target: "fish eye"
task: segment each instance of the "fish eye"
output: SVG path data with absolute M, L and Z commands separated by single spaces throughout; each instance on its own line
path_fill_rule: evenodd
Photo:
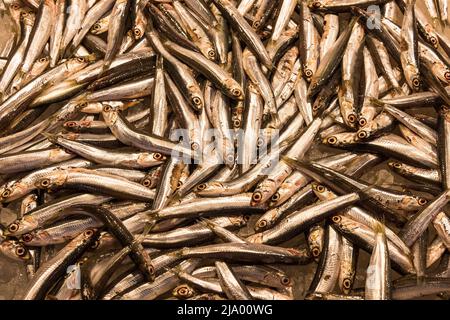
M 367 120 L 364 118 L 360 118 L 359 120 L 359 124 L 362 128 L 363 127 L 367 125 Z
M 353 124 L 354 123 L 356 122 L 357 118 L 354 114 L 350 114 L 347 119 L 348 119 L 349 122 Z
M 185 297 L 189 296 L 191 293 L 191 291 L 187 286 L 183 285 L 177 288 L 176 289 L 175 294 L 180 296 Z
M 155 274 L 155 269 L 153 265 L 149 265 L 147 268 L 150 274 Z
M 248 215 L 244 215 L 243 218 L 245 222 L 248 222 L 250 220 L 250 216 Z
M 438 42 L 438 40 L 434 37 L 430 37 L 430 42 L 435 46 L 437 46 Z
M 144 179 L 142 183 L 143 186 L 147 187 L 151 185 L 151 180 L 149 179 Z
M 233 88 L 231 92 L 233 96 L 238 97 L 242 95 L 242 91 L 240 89 L 236 88 Z
M 420 84 L 420 80 L 418 78 L 414 78 L 412 81 L 412 83 L 415 88 L 419 88 L 421 83 Z
M 28 234 L 24 234 L 22 237 L 22 240 L 25 242 L 30 242 L 33 238 L 33 236 L 31 234 L 27 233 Z
M 328 138 L 327 139 L 327 143 L 331 145 L 333 145 L 337 143 L 337 138 L 333 136 Z
M 343 287 L 346 289 L 350 289 L 351 287 L 352 282 L 351 281 L 350 279 L 344 279 L 343 283 Z
M 195 106 L 198 106 L 202 104 L 202 102 L 200 98 L 198 97 L 194 97 L 193 96 L 192 101 Z
M 320 251 L 319 248 L 315 247 L 311 250 L 311 252 L 313 256 L 314 257 L 318 257 L 320 255 Z
M 197 186 L 197 190 L 200 190 L 201 191 L 206 189 L 207 185 L 204 183 L 202 183 Z
M 26 249 L 22 246 L 18 246 L 15 250 L 15 254 L 20 257 L 22 257 L 26 255 Z
M 424 198 L 419 198 L 418 200 L 418 204 L 422 206 L 423 206 L 429 202 Z
M 89 105 L 88 104 L 87 102 L 83 102 L 78 105 L 80 108 L 85 108 Z
M 280 195 L 277 191 L 271 198 L 272 201 L 275 202 L 279 200 L 280 199 Z
M 233 122 L 233 126 L 236 128 L 239 128 L 241 125 L 241 121 L 239 119 L 235 119 Z
M 140 38 L 142 36 L 142 32 L 137 28 L 136 27 L 133 31 L 135 37 Z
M 317 191 L 321 193 L 325 191 L 325 187 L 322 185 L 317 185 L 316 188 Z
M 265 143 L 265 139 L 262 137 L 258 137 L 256 142 L 258 147 L 260 147 Z
M 367 138 L 367 132 L 363 130 L 359 131 L 357 134 L 357 136 L 359 139 L 363 139 Z
M 289 277 L 285 276 L 282 276 L 280 280 L 281 284 L 285 285 L 289 285 L 291 281 Z
M 259 28 L 260 24 L 260 21 L 254 21 L 252 25 L 254 29 L 255 29 Z
M 445 79 L 448 81 L 450 81 L 450 71 L 446 71 L 444 75 Z
M 313 105 L 313 111 L 317 111 L 319 108 L 319 106 L 317 105 Z
M 341 217 L 339 216 L 334 216 L 333 215 L 332 220 L 334 223 L 339 223 L 341 221 Z
M 40 58 L 38 61 L 41 63 L 44 63 L 48 61 L 48 60 L 45 56 L 44 58 Z
M 230 154 L 228 155 L 227 155 L 226 159 L 228 163 L 230 163 L 234 162 L 234 155 Z
M 184 184 L 180 181 L 178 181 L 177 184 L 176 189 L 182 188 L 180 187 Z
M 311 78 L 313 75 L 313 74 L 312 70 L 309 69 L 305 69 L 304 71 L 305 75 L 307 78 Z
M 86 61 L 86 59 L 82 57 L 77 57 L 76 60 L 77 62 L 82 63 Z
M 19 10 L 21 8 L 18 4 L 14 4 L 11 6 L 13 10 Z
M 96 23 L 95 25 L 94 23 L 93 30 L 98 30 L 102 27 L 101 26 L 99 23 Z
M 399 163 L 397 162 L 396 161 L 393 165 L 394 168 L 399 169 L 403 166 Z
M 86 237 L 89 237 L 93 235 L 94 233 L 94 231 L 90 229 L 88 230 L 86 230 L 84 234 Z
M 48 179 L 43 179 L 39 184 L 41 187 L 46 188 L 50 186 L 50 180 Z
M 179 288 L 178 293 L 179 294 L 183 296 L 187 294 L 188 294 L 188 292 L 187 288 L 183 287 L 181 288 Z
M 192 142 L 191 145 L 191 149 L 195 151 L 199 149 L 199 144 L 196 142 Z
M 266 227 L 268 223 L 267 222 L 264 218 L 263 220 L 258 221 L 256 225 L 257 225 L 257 227 L 261 229 Z
M 252 199 L 254 202 L 258 202 L 261 201 L 262 197 L 262 196 L 261 192 L 255 192 L 254 194 L 253 192 Z
M 95 249 L 100 245 L 100 241 L 98 240 L 97 239 L 94 243 L 93 245 L 92 243 L 91 249 Z
M 112 107 L 109 105 L 104 105 L 103 110 L 104 112 L 108 112 L 112 111 Z
M 12 233 L 14 233 L 18 231 L 19 229 L 19 224 L 17 223 L 13 223 L 8 227 L 8 231 Z
M 211 49 L 209 49 L 207 53 L 207 55 L 210 59 L 214 59 L 216 54 L 215 55 L 215 50 Z
M 2 198 L 7 198 L 11 195 L 11 191 L 8 189 L 6 189 L 6 191 L 5 189 L 1 195 Z
M 64 126 L 69 127 L 71 128 L 76 127 L 76 123 L 73 121 L 69 121 L 65 123 Z
M 153 157 L 155 160 L 159 160 L 163 159 L 163 155 L 160 153 L 155 153 L 154 152 Z

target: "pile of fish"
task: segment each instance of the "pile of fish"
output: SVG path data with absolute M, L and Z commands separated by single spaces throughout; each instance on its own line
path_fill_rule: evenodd
M 20 299 L 254 299 L 267 300 L 318 299 L 371 300 L 427 298 L 447 298 L 450 291 L 450 220 L 446 211 L 450 195 L 450 47 L 447 0 L 424 1 L 426 6 L 411 0 L 56 0 L 0 0 L 1 15 L 13 21 L 13 36 L 2 47 L 0 82 L 0 150 L 1 254 L 26 265 L 28 285 Z M 310 270 L 304 292 L 289 270 Z M 384 172 L 391 172 L 396 181 L 384 180 Z

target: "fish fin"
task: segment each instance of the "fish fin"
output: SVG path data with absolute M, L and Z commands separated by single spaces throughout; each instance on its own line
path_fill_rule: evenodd
M 77 105 L 81 105 L 88 102 L 87 98 L 86 100 L 87 94 L 87 92 L 84 92 L 79 95 L 78 95 L 69 101 L 68 104 L 71 103 Z
M 169 272 L 173 273 L 178 276 L 179 272 L 178 273 L 175 269 L 176 267 L 171 268 L 166 266 L 162 267 L 162 268 L 165 272 Z
M 111 62 L 112 61 L 104 61 L 104 62 L 99 73 L 97 77 L 97 79 L 99 79 L 103 77 L 106 71 L 110 68 Z
M 306 166 L 307 164 L 307 162 L 293 158 L 282 155 L 281 154 L 281 159 L 291 167 L 294 168 L 292 169 L 300 170 Z
M 385 103 L 383 102 L 379 99 L 372 97 L 366 97 L 369 99 L 370 103 L 374 105 L 375 106 L 380 107 L 384 107 Z
M 376 234 L 380 233 L 384 235 L 385 233 L 385 226 L 383 222 L 377 220 L 373 222 L 373 229 Z
M 170 198 L 170 202 L 168 203 L 175 203 L 180 202 L 183 198 L 183 194 L 182 194 L 178 191 L 176 191 Z
M 51 133 L 47 132 L 41 132 L 40 134 L 42 135 L 48 140 L 53 143 L 57 143 L 57 139 L 58 135 L 56 134 Z
M 395 95 L 396 96 L 404 96 L 405 94 L 405 93 L 401 87 L 399 86 L 397 86 L 393 88 Z
M 172 255 L 176 257 L 182 257 L 183 255 L 183 248 L 178 250 L 177 250 L 170 253 Z
M 65 49 L 65 54 L 69 56 L 69 57 L 73 55 L 75 52 L 77 48 L 73 45 L 73 44 L 72 42 L 66 50 Z
M 270 122 L 276 129 L 280 128 L 281 124 L 281 121 L 279 117 L 278 112 L 271 112 L 269 116 L 270 116 Z
M 339 104 L 337 103 L 337 99 L 333 100 L 332 101 L 329 105 L 324 108 L 320 108 L 317 112 L 316 116 L 314 118 L 320 117 L 322 120 L 326 118 L 328 116 L 337 108 L 339 108 Z M 336 100 L 336 104 L 335 102 Z
M 365 192 L 366 192 L 378 186 L 374 183 L 372 184 L 371 184 L 361 189 L 360 190 L 360 191 Z
M 144 99 L 137 99 L 133 100 L 124 102 L 124 106 L 126 110 L 127 109 L 129 108 L 137 105 L 144 101 Z
M 26 75 L 27 74 L 20 69 L 17 73 L 15 77 L 17 80 L 14 85 L 13 83 L 10 88 L 16 90 L 16 92 L 20 90 L 24 85 L 23 84 L 24 79 Z
M 144 237 L 150 233 L 150 232 L 153 228 L 156 222 L 157 221 L 154 220 L 150 221 L 146 222 L 146 223 L 144 227 L 144 229 L 141 235 L 141 236 L 145 236 Z
M 380 100 L 371 96 L 361 95 L 360 96 L 364 101 L 368 100 L 372 105 L 373 107 L 380 108 L 384 106 L 384 102 L 383 104 L 375 103 L 374 104 L 374 100 Z
M 145 222 L 148 224 L 150 224 L 154 222 L 157 222 L 159 218 L 159 214 L 158 214 L 160 210 L 149 210 L 146 214 L 149 221 Z
M 196 220 L 200 221 L 198 222 L 204 225 L 210 229 L 212 230 L 212 229 L 216 224 L 212 221 L 206 218 L 201 217 Z
M 94 53 L 91 53 L 85 56 L 82 57 L 84 58 L 90 63 L 96 62 L 99 58 L 99 56 L 98 55 Z
M 156 220 L 152 220 L 150 221 L 146 221 L 145 223 L 143 232 L 136 237 L 136 243 L 141 244 L 145 238 L 150 232 L 152 230 L 156 223 Z

